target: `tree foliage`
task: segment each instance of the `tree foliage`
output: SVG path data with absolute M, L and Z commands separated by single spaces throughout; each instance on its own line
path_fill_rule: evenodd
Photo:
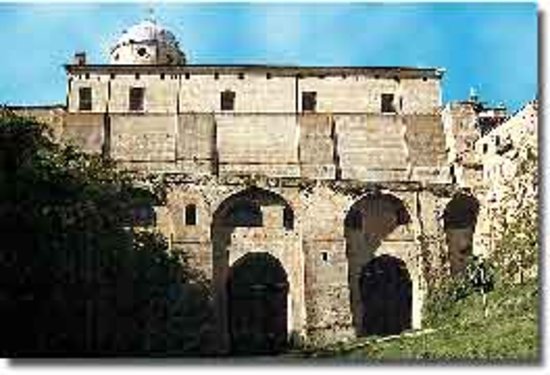
M 483 259 L 474 257 L 469 260 L 465 272 L 434 285 L 430 288 L 426 305 L 426 314 L 425 318 L 428 323 L 438 325 L 440 320 L 444 320 L 455 303 L 476 291 L 480 291 L 485 298 L 486 292 L 491 291 L 494 287 L 507 289 L 506 284 L 531 282 L 537 276 L 538 252 L 537 198 L 538 192 L 538 175 L 536 146 L 526 141 L 522 147 L 514 151 L 515 169 L 511 170 L 507 180 L 503 181 L 502 189 L 504 194 L 493 214 L 497 223 L 496 232 L 497 242 L 495 247 L 487 259 Z
M 538 258 L 538 171 L 538 160 L 536 148 L 528 144 L 523 148 L 517 151 L 518 164 L 516 169 L 509 181 L 497 213 L 498 221 L 498 240 L 491 259 L 497 266 L 504 281 L 522 283 L 530 278 L 536 277 Z
M 3 356 L 33 356 L 162 355 L 200 354 L 211 350 L 211 311 L 210 294 L 204 281 L 177 256 L 167 251 L 166 241 L 157 233 L 136 230 L 133 225 L 131 212 L 137 208 L 153 204 L 153 196 L 133 185 L 130 176 L 115 169 L 112 162 L 97 155 L 87 155 L 70 146 L 61 146 L 51 141 L 45 126 L 31 119 L 19 117 L 3 109 L 0 113 L 0 266 L 0 303 L 1 347 Z

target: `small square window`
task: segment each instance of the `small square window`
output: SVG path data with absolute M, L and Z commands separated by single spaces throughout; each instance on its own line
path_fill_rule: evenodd
M 316 109 L 316 92 L 302 92 L 302 110 L 305 111 L 315 111 Z
M 160 74 L 160 79 L 163 80 L 165 79 L 165 74 L 163 73 Z
M 132 87 L 131 89 L 130 87 L 129 98 L 129 107 L 130 111 L 142 111 L 144 108 L 144 88 L 140 87 Z
M 88 111 L 92 110 L 92 91 L 90 87 L 82 87 L 80 88 L 79 89 L 79 110 Z
M 272 74 L 268 72 L 267 74 L 266 72 L 266 79 L 271 79 L 272 78 Z
M 144 227 L 150 226 L 154 226 L 156 222 L 156 214 L 153 207 L 147 206 L 142 206 L 136 207 L 132 210 L 132 216 L 133 216 L 132 220 L 134 225 Z
M 190 73 L 185 73 L 185 79 L 190 79 Z
M 396 110 L 394 104 L 394 94 L 382 94 L 381 97 L 381 112 L 384 113 L 396 113 Z
M 483 146 L 483 147 L 482 149 L 484 154 L 488 152 L 488 144 L 484 143 Z
M 135 79 L 138 80 L 140 79 L 140 73 L 135 73 Z
M 243 78 L 244 80 L 244 73 L 239 73 L 238 76 L 238 78 L 242 80 Z
M 219 73 L 214 73 L 214 79 L 217 80 L 219 79 Z
M 329 256 L 328 252 L 326 251 L 322 251 L 321 254 L 321 258 L 323 262 L 328 262 Z
M 235 92 L 228 90 L 227 90 L 221 93 L 221 110 L 234 110 L 235 104 Z

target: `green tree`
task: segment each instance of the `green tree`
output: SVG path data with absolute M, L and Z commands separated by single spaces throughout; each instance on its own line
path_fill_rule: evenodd
M 492 259 L 500 272 L 503 281 L 524 283 L 529 278 L 536 277 L 538 258 L 538 160 L 536 148 L 528 144 L 516 153 L 518 163 L 515 172 L 509 181 L 498 214 L 499 219 L 498 226 L 498 240 L 494 251 L 492 255 Z
M 3 109 L 0 114 L 0 303 L 1 350 L 4 356 L 76 355 L 81 356 L 114 355 L 179 355 L 202 353 L 210 350 L 208 335 L 211 318 L 209 291 L 202 279 L 176 256 L 167 251 L 166 241 L 157 233 L 139 232 L 134 229 L 131 214 L 136 208 L 153 205 L 155 196 L 133 186 L 131 176 L 114 168 L 113 162 L 96 155 L 87 155 L 70 146 L 63 146 L 52 142 L 45 126 L 31 119 L 19 117 Z

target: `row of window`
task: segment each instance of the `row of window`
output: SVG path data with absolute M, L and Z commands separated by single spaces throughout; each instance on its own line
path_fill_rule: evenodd
M 129 91 L 129 111 L 144 111 L 144 104 L 145 88 L 141 87 L 132 87 Z M 92 111 L 92 89 L 89 87 L 81 87 L 79 90 L 79 110 L 84 111 Z M 236 93 L 230 90 L 226 90 L 220 93 L 220 107 L 222 111 L 233 111 L 235 108 Z M 306 92 L 302 92 L 302 111 L 316 111 L 317 103 L 317 93 L 313 91 Z M 394 94 L 381 94 L 381 113 L 396 113 L 396 108 L 394 102 Z M 400 105 L 402 108 L 402 98 L 400 101 Z
M 248 202 L 244 202 L 244 204 L 238 205 L 234 208 L 230 219 L 225 223 L 237 227 L 255 227 L 263 225 L 262 214 L 260 209 L 257 205 L 251 204 Z M 186 226 L 193 226 L 197 225 L 197 206 L 194 204 L 189 204 L 185 207 L 184 214 L 184 221 Z M 283 225 L 287 230 L 292 230 L 294 225 L 294 215 L 292 209 L 288 206 L 283 209 Z
M 141 87 L 132 87 L 129 91 L 129 111 L 144 111 L 144 99 L 145 89 Z M 89 87 L 80 87 L 79 90 L 79 110 L 84 111 L 92 111 L 92 89 Z
M 316 111 L 317 99 L 317 93 L 312 91 L 310 92 L 302 92 L 302 111 Z M 381 113 L 397 113 L 396 108 L 394 102 L 394 94 L 381 94 Z M 402 100 L 400 100 L 401 108 L 402 106 Z
M 133 210 L 133 216 L 134 222 L 140 225 L 146 226 L 155 225 L 156 217 L 154 210 L 148 206 L 143 206 Z M 185 207 L 184 217 L 185 225 L 192 226 L 197 225 L 197 208 L 195 204 L 190 204 Z
M 505 151 L 510 148 L 506 148 L 506 146 L 511 147 L 511 142 L 506 140 L 505 139 L 502 143 L 499 135 L 494 136 L 494 144 L 497 149 L 497 153 L 499 153 L 499 149 L 499 148 L 504 142 L 503 149 L 504 150 L 500 150 L 500 152 L 505 152 Z M 483 143 L 482 146 L 482 150 L 483 154 L 486 154 L 489 150 L 489 144 L 487 143 Z

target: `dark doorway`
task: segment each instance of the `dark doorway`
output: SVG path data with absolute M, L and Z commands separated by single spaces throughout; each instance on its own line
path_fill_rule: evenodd
M 397 334 L 411 327 L 412 303 L 412 284 L 404 262 L 396 258 L 387 255 L 383 255 L 374 259 L 364 266 L 360 278 L 360 289 L 363 315 L 362 320 L 362 335 L 388 335 Z
M 287 341 L 287 302 L 288 284 L 286 272 L 279 261 L 274 257 L 266 253 L 249 253 L 237 261 L 230 270 L 227 287 L 228 291 L 228 314 L 231 348 L 232 354 L 262 354 L 282 352 L 285 348 Z
M 473 196 L 468 194 L 460 193 L 455 195 L 445 208 L 444 213 L 444 225 L 450 265 L 451 274 L 455 275 L 463 272 L 466 267 L 468 259 L 473 254 L 473 239 L 479 211 L 479 201 Z

